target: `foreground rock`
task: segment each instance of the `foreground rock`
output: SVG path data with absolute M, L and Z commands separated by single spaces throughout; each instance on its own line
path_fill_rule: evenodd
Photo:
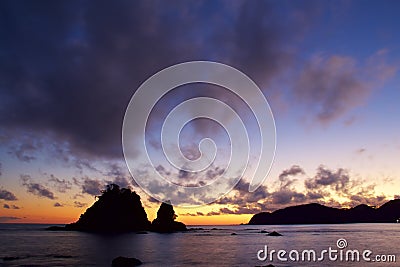
M 267 234 L 267 236 L 281 236 L 283 235 L 275 231 L 272 232 Z
M 99 196 L 97 201 L 81 215 L 79 220 L 74 223 L 66 225 L 65 229 L 68 230 L 89 231 L 96 232 L 124 232 L 148 230 L 151 224 L 147 218 L 147 215 L 141 203 L 139 195 L 129 189 L 125 188 L 120 189 L 118 185 L 114 184 L 111 184 L 103 191 L 101 196 Z
M 187 230 L 186 225 L 180 222 L 176 222 L 175 220 L 177 216 L 175 213 L 171 204 L 163 202 L 160 207 L 157 213 L 157 218 L 152 222 L 151 227 L 151 231 L 162 233 L 169 233 L 179 231 L 185 231 Z
M 135 258 L 122 257 L 120 256 L 112 260 L 112 267 L 129 267 L 138 266 L 142 264 L 143 263 L 139 260 Z

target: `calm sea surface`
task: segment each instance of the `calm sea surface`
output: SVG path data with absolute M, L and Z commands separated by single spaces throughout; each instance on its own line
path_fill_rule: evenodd
M 276 266 L 400 266 L 400 224 L 359 224 L 329 225 L 251 226 L 247 225 L 235 226 L 198 226 L 203 229 L 193 230 L 186 233 L 160 234 L 153 233 L 143 234 L 102 235 L 78 232 L 55 232 L 42 230 L 49 225 L 21 224 L 0 224 L 0 266 L 111 266 L 112 259 L 119 256 L 135 257 L 145 263 L 141 266 L 265 266 L 271 263 Z M 319 262 L 301 261 L 301 253 L 305 250 L 316 250 L 317 261 L 322 250 L 330 248 L 337 251 L 337 261 L 329 261 L 329 256 L 325 253 L 324 260 Z M 264 250 L 268 246 L 268 254 L 272 250 L 283 250 L 287 252 L 283 257 L 289 260 L 285 262 L 279 261 L 275 252 L 272 263 L 269 258 L 261 262 L 257 257 L 258 250 Z M 360 254 L 360 262 L 345 262 L 345 256 L 347 250 L 358 250 Z M 378 254 L 389 260 L 390 255 L 395 255 L 397 262 L 373 262 Z M 284 235 L 279 237 L 266 236 L 261 230 L 271 231 L 275 230 Z M 289 259 L 289 253 L 293 250 L 298 251 L 300 260 L 295 262 Z M 371 262 L 363 261 L 361 253 L 367 249 L 373 251 L 369 258 Z M 346 240 L 347 246 L 341 250 L 337 246 L 337 241 L 340 237 Z M 344 254 L 340 262 L 340 250 Z M 296 257 L 296 252 L 292 252 L 291 256 Z M 259 256 L 264 257 L 264 251 Z

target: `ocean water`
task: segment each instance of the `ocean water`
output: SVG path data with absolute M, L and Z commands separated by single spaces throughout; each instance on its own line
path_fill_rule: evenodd
M 48 231 L 42 230 L 49 225 L 27 224 L 0 224 L 0 266 L 111 266 L 112 259 L 119 256 L 135 257 L 141 260 L 144 266 L 265 266 L 269 264 L 277 266 L 400 266 L 400 224 L 354 224 L 332 225 L 293 225 L 253 226 L 249 225 L 231 226 L 194 226 L 189 228 L 203 228 L 184 233 L 162 234 L 153 233 L 139 234 L 134 233 L 114 235 L 103 235 L 78 232 Z M 345 261 L 346 250 L 356 250 L 360 251 L 360 258 L 364 250 L 371 250 L 371 255 L 367 255 L 370 262 L 362 261 Z M 287 258 L 286 262 L 277 259 L 277 255 L 273 253 L 272 261 L 268 258 L 262 261 L 257 258 L 258 251 L 263 250 L 260 254 L 260 258 L 264 257 L 265 245 L 268 249 L 268 254 L 272 250 L 283 250 L 287 253 L 280 258 Z M 337 259 L 331 261 L 326 253 L 322 262 L 318 260 L 321 251 L 330 247 L 337 250 Z M 316 252 L 317 261 L 308 261 L 307 253 L 303 262 L 300 254 L 305 250 L 312 250 Z M 261 230 L 272 231 L 277 231 L 283 235 L 278 237 L 268 236 Z M 338 239 L 346 239 L 347 247 L 339 249 L 337 245 Z M 386 262 L 375 262 L 375 255 L 385 255 L 379 259 L 386 258 Z M 288 255 L 290 251 L 299 251 L 299 261 L 297 261 L 295 252 L 291 254 L 294 260 L 290 259 Z M 397 262 L 388 262 L 390 255 L 394 255 Z M 340 261 L 340 250 L 344 255 Z M 340 246 L 344 244 L 343 240 Z

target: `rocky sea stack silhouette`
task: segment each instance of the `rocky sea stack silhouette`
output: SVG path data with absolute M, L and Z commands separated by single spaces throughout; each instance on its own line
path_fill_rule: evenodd
M 139 195 L 127 188 L 121 188 L 115 184 L 109 184 L 98 198 L 98 200 L 81 215 L 78 221 L 67 225 L 65 227 L 53 226 L 46 229 L 49 230 L 65 230 L 95 232 L 109 233 L 124 232 L 130 232 L 147 233 L 145 231 L 151 231 L 163 233 L 168 233 L 178 231 L 183 231 L 187 230 L 185 224 L 175 221 L 177 216 L 174 211 L 172 205 L 166 203 L 162 203 L 157 213 L 157 217 L 152 223 L 148 220 L 146 212 L 142 205 Z
M 119 185 L 113 184 L 107 185 L 106 190 L 102 191 L 102 195 L 99 196 L 97 201 L 82 214 L 77 222 L 66 225 L 66 230 L 92 231 L 97 232 L 121 232 L 146 230 L 150 229 L 150 222 L 140 200 L 140 196 L 129 189 L 125 188 L 120 189 Z
M 155 232 L 166 233 L 178 231 L 185 231 L 187 230 L 186 225 L 180 222 L 176 222 L 175 220 L 177 216 L 174 211 L 172 205 L 169 203 L 162 203 L 157 213 L 157 218 L 153 221 L 151 226 L 151 230 Z

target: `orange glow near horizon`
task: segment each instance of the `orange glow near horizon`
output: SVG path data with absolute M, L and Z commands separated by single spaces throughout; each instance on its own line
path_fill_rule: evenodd
M 3 219 L 0 223 L 31 223 L 54 224 L 66 224 L 76 222 L 79 218 L 95 201 L 94 197 L 89 195 L 79 198 L 80 202 L 87 204 L 87 206 L 78 208 L 74 203 L 77 200 L 73 197 L 76 192 L 73 194 L 64 194 L 54 199 L 50 199 L 41 197 L 33 196 L 25 191 L 19 190 L 15 190 L 18 194 L 18 200 L 14 201 L 0 201 L 1 207 L 5 204 L 18 206 L 18 209 L 8 208 L 10 209 L 2 208 L 0 214 Z M 217 212 L 223 207 L 235 210 L 234 206 L 228 205 L 223 205 L 211 204 L 195 208 L 188 208 L 174 207 L 175 212 L 178 216 L 176 220 L 182 222 L 188 225 L 235 225 L 248 223 L 253 214 L 225 214 L 209 216 L 203 215 L 195 215 L 196 213 L 203 214 L 207 214 L 211 212 Z M 147 218 L 152 222 L 156 217 L 159 204 L 147 202 L 145 196 L 141 194 L 142 204 L 147 214 Z M 335 200 L 341 203 L 346 208 L 346 199 L 335 196 Z M 62 207 L 56 207 L 53 205 L 57 202 L 61 203 Z M 395 190 L 395 186 L 391 186 L 391 190 Z M 387 200 L 392 199 L 389 195 Z M 384 185 L 380 187 L 390 187 Z
M 78 208 L 68 205 L 61 207 L 54 207 L 52 202 L 45 201 L 42 199 L 31 199 L 28 201 L 23 201 L 24 204 L 22 209 L 15 210 L 11 209 L 4 212 L 0 215 L 7 217 L 16 217 L 20 219 L 5 221 L 3 223 L 29 223 L 52 224 L 68 224 L 77 221 L 82 213 L 84 213 L 86 209 L 94 203 L 94 200 L 89 206 L 82 208 Z M 183 222 L 187 225 L 235 225 L 248 222 L 252 215 L 248 214 L 233 215 L 231 214 L 225 215 L 203 216 L 192 216 L 184 214 L 182 211 L 188 212 L 186 209 L 181 209 L 177 207 L 175 211 L 178 216 L 177 221 Z M 151 207 L 145 206 L 147 216 L 150 221 L 154 220 L 157 214 L 158 206 Z M 211 210 L 211 206 L 204 206 L 204 207 L 196 209 L 196 211 L 207 211 Z

